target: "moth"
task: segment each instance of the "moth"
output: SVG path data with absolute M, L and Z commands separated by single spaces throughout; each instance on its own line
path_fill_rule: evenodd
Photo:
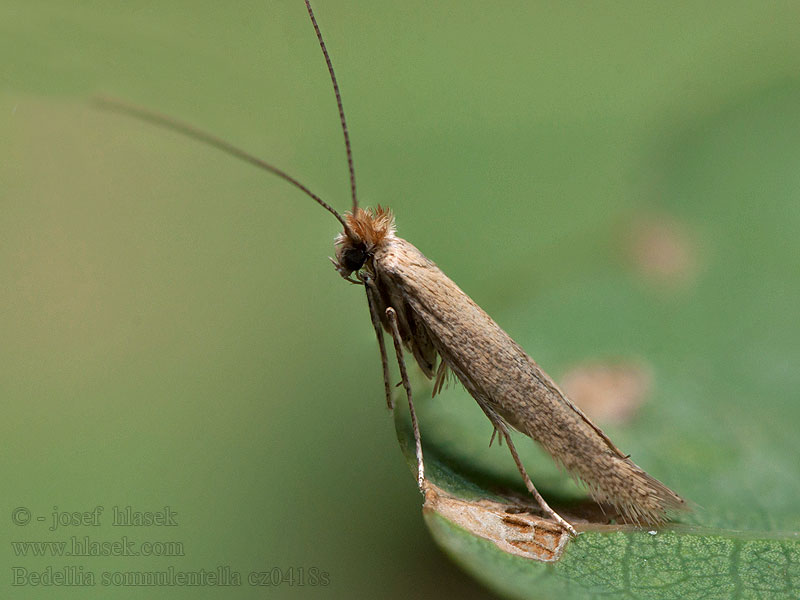
M 423 491 L 426 485 L 421 438 L 403 351 L 410 353 L 425 376 L 434 380 L 433 393 L 439 392 L 450 372 L 462 383 L 493 425 L 492 441 L 497 434 L 504 440 L 527 487 L 545 513 L 573 536 L 577 531 L 548 505 L 534 486 L 521 461 L 509 431 L 513 428 L 537 441 L 567 472 L 584 482 L 595 501 L 612 504 L 626 520 L 641 525 L 665 521 L 668 511 L 684 508 L 685 502 L 681 497 L 636 465 L 562 392 L 556 384 L 494 320 L 413 245 L 397 235 L 393 215 L 387 208 L 362 208 L 358 205 L 351 145 L 340 92 L 332 63 L 309 0 L 304 1 L 330 74 L 344 136 L 350 179 L 352 210 L 341 214 L 289 174 L 217 137 L 173 118 L 116 100 L 106 98 L 98 100 L 104 107 L 119 110 L 176 130 L 258 166 L 291 183 L 326 209 L 341 223 L 342 231 L 335 239 L 334 269 L 346 280 L 363 287 L 380 352 L 386 401 L 393 408 L 389 363 L 384 334 L 391 338 L 410 412 L 416 450 L 418 485 Z

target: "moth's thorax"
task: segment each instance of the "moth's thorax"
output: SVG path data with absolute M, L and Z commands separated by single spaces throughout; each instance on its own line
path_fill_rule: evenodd
M 337 235 L 335 240 L 336 250 L 336 256 L 334 263 L 337 271 L 342 277 L 347 278 L 354 272 L 359 270 L 374 254 L 382 245 L 395 239 L 395 227 L 394 218 L 390 210 L 379 205 L 376 209 L 366 209 L 358 208 L 352 213 L 346 213 L 344 217 L 349 230 Z

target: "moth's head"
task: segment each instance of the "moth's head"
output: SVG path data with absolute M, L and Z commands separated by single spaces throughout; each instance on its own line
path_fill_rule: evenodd
M 335 240 L 336 250 L 336 257 L 333 261 L 337 271 L 343 278 L 349 278 L 352 273 L 359 271 L 372 256 L 379 246 L 394 237 L 395 229 L 394 218 L 390 210 L 379 205 L 376 209 L 357 207 L 353 213 L 345 213 L 344 217 L 349 229 L 338 235 Z

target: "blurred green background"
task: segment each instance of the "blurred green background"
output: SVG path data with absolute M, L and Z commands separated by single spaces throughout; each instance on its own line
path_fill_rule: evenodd
M 468 598 L 488 595 L 438 552 L 420 518 L 421 499 L 401 454 L 384 404 L 378 354 L 362 290 L 341 281 L 328 262 L 337 222 L 286 183 L 176 134 L 88 105 L 93 93 L 114 95 L 188 120 L 288 170 L 340 210 L 348 206 L 347 172 L 328 75 L 302 2 L 0 2 L 0 275 L 0 378 L 3 500 L 0 527 L 4 541 L 62 541 L 88 535 L 97 540 L 180 541 L 186 550 L 180 557 L 22 557 L 6 543 L 2 551 L 2 596 L 39 598 L 41 587 L 12 587 L 12 566 L 38 571 L 76 565 L 93 572 L 232 568 L 246 577 L 239 589 L 102 587 L 60 589 L 58 598 L 93 598 L 431 597 L 442 592 Z M 797 530 L 797 392 L 800 195 L 800 40 L 795 3 L 453 3 L 352 1 L 314 5 L 339 77 L 353 141 L 361 201 L 394 208 L 400 233 L 431 258 L 555 376 L 582 360 L 615 355 L 642 357 L 656 372 L 647 446 L 634 448 L 648 468 L 702 506 L 697 522 L 705 525 Z M 676 225 L 689 246 L 690 267 L 678 277 L 643 278 L 626 242 L 641 218 Z M 113 506 L 176 511 L 178 527 L 117 530 L 108 524 Z M 246 586 L 247 573 L 275 568 L 325 571 L 329 585 Z M 47 528 L 52 511 L 88 511 L 105 506 L 102 526 Z M 15 526 L 9 517 L 16 506 L 31 509 L 32 523 Z M 705 460 L 725 466 L 712 481 L 695 465 Z M 660 455 L 661 441 L 686 452 Z

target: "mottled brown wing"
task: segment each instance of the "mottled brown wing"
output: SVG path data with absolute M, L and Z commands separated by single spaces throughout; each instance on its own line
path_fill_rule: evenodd
M 380 280 L 375 280 L 375 287 L 376 293 L 372 296 L 383 328 L 388 332 L 392 331 L 386 315 L 386 308 L 391 306 L 396 312 L 400 336 L 405 346 L 412 354 L 423 372 L 428 378 L 432 378 L 435 373 L 437 354 L 436 348 L 428 330 L 418 314 L 409 306 L 400 290 L 396 287 L 388 287 L 381 284 Z
M 404 239 L 396 238 L 381 247 L 373 258 L 377 285 L 396 302 L 402 301 L 409 323 L 415 318 L 425 326 L 425 334 L 445 362 L 475 399 L 488 406 L 515 428 L 533 438 L 573 475 L 585 481 L 596 501 L 613 503 L 631 520 L 637 522 L 660 522 L 667 510 L 681 507 L 684 501 L 668 488 L 648 475 L 631 461 L 578 409 L 564 395 L 552 380 L 498 325 L 431 261 Z

